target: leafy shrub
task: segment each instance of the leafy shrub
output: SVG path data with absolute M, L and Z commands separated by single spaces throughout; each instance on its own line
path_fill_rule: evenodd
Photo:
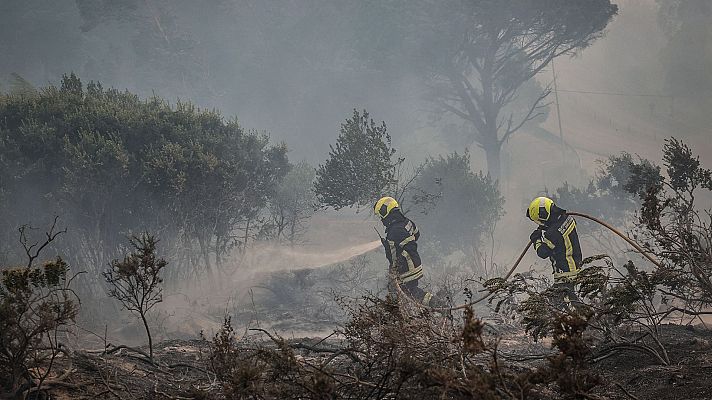
M 423 256 L 435 258 L 446 255 L 458 250 L 463 252 L 470 261 L 475 260 L 481 249 L 483 236 L 493 232 L 497 222 L 502 215 L 504 201 L 495 182 L 487 175 L 471 172 L 469 152 L 463 154 L 453 153 L 444 157 L 432 158 L 425 162 L 419 174 L 409 189 L 408 194 L 411 199 L 411 208 L 409 217 L 414 219 L 423 233 L 421 241 L 424 247 Z

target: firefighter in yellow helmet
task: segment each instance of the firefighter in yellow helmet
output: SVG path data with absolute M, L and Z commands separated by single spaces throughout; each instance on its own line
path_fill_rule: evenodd
M 569 300 L 578 300 L 575 295 L 574 286 L 568 278 L 574 278 L 581 268 L 582 260 L 582 254 L 576 227 L 576 222 L 572 216 L 567 215 L 566 210 L 559 208 L 549 197 L 537 197 L 530 204 L 526 212 L 527 217 L 540 226 L 529 236 L 538 256 L 542 258 L 549 258 L 552 264 L 555 283 L 566 289 Z
M 417 244 L 420 234 L 415 223 L 404 216 L 400 209 L 397 201 L 391 197 L 381 197 L 374 206 L 374 211 L 380 218 L 385 227 L 386 237 L 381 239 L 392 271 L 397 275 L 401 287 L 406 294 L 425 305 L 431 304 L 432 294 L 418 287 L 418 280 L 423 277 L 423 269 L 417 248 Z

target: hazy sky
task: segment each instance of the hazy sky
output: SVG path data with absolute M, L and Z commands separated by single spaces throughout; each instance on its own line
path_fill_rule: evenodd
M 389 64 L 389 68 L 373 69 L 374 60 L 362 58 L 370 54 L 360 38 L 380 19 L 360 3 L 341 0 L 260 1 L 118 0 L 0 0 L 0 89 L 8 90 L 15 72 L 37 86 L 58 82 L 62 74 L 73 71 L 86 81 L 95 80 L 147 96 L 155 93 L 171 100 L 188 99 L 204 107 L 220 109 L 226 116 L 237 116 L 245 127 L 268 131 L 275 140 L 284 140 L 291 150 L 290 158 L 320 162 L 338 133 L 339 123 L 349 116 L 352 108 L 367 108 L 375 119 L 386 121 L 398 148 L 415 159 L 470 147 L 475 167 L 484 168 L 482 153 L 468 142 L 455 121 L 431 121 L 428 103 L 422 100 L 423 80 L 409 73 L 409 65 Z M 603 37 L 575 58 L 557 59 L 560 108 L 565 139 L 588 170 L 594 159 L 623 149 L 653 157 L 660 147 L 661 139 L 672 133 L 690 138 L 706 158 L 710 149 L 703 145 L 710 132 L 707 123 L 712 75 L 693 73 L 712 63 L 709 1 L 701 0 L 619 0 L 620 11 Z M 516 135 L 504 149 L 511 158 L 527 157 L 523 148 L 547 149 L 553 145 L 544 132 L 559 137 L 556 113 L 551 110 L 539 136 L 530 134 L 533 126 Z M 378 49 L 382 41 L 398 43 L 396 37 L 375 37 L 373 47 Z M 542 85 L 551 83 L 550 68 L 537 78 Z

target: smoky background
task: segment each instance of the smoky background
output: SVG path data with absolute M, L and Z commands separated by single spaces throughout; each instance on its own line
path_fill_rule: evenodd
M 59 83 L 63 74 L 73 72 L 85 82 L 94 81 L 147 98 L 155 93 L 173 103 L 186 99 L 204 109 L 217 109 L 227 116 L 235 116 L 243 127 L 267 133 L 272 143 L 286 142 L 289 160 L 316 166 L 324 161 L 342 122 L 354 108 L 369 110 L 373 119 L 386 122 L 395 147 L 411 170 L 432 157 L 468 150 L 472 172 L 487 171 L 485 153 L 472 141 L 472 128 L 456 117 L 437 115 L 426 95 L 429 90 L 411 56 L 419 51 L 383 29 L 384 14 L 374 13 L 370 2 L 312 0 L 276 2 L 242 1 L 26 1 L 1 0 L 0 9 L 0 90 L 4 93 Z M 524 245 L 532 227 L 522 211 L 533 196 L 553 192 L 566 183 L 583 189 L 600 173 L 598 161 L 625 151 L 659 163 L 662 141 L 671 134 L 687 141 L 707 166 L 712 156 L 709 109 L 712 104 L 712 52 L 710 45 L 712 6 L 704 0 L 655 1 L 624 0 L 603 37 L 573 57 L 559 57 L 519 92 L 524 103 L 556 79 L 556 92 L 549 95 L 542 115 L 529 122 L 503 146 L 499 188 L 504 199 L 502 217 L 478 245 L 499 265 L 492 273 L 508 265 Z M 251 306 L 250 286 L 261 279 L 254 275 L 318 267 L 347 260 L 366 248 L 376 239 L 371 226 L 380 224 L 364 209 L 322 213 L 306 221 L 305 234 L 296 248 L 262 243 L 237 256 L 227 274 L 232 280 L 223 283 L 231 292 L 210 298 L 212 284 L 178 280 L 166 299 L 165 316 L 186 312 L 186 320 L 196 321 L 192 333 L 211 325 L 192 311 L 202 300 L 214 315 L 236 296 Z M 26 188 L 25 197 L 6 201 L 29 224 L 40 227 L 47 222 L 33 219 L 31 199 L 42 193 L 42 183 Z M 585 252 L 610 252 L 610 242 L 584 236 Z M 383 266 L 382 254 L 369 253 L 372 283 Z M 549 267 L 529 254 L 524 262 L 545 271 Z M 585 204 L 562 204 L 564 208 L 590 213 Z M 599 199 L 596 209 L 619 207 L 615 202 Z M 369 283 L 368 290 L 381 290 L 383 285 Z M 419 225 L 427 242 L 428 225 Z M 171 331 L 188 330 L 184 325 Z

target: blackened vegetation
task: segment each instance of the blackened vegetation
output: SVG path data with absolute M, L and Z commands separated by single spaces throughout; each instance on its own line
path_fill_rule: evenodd
M 551 387 L 557 387 L 563 393 L 584 398 L 599 381 L 587 370 L 586 358 L 590 348 L 581 336 L 587 322 L 570 316 L 559 319 L 554 344 L 559 352 L 537 367 L 525 367 L 503 361 L 498 350 L 498 338 L 484 334 L 484 325 L 469 308 L 457 320 L 416 308 L 390 297 L 383 299 L 366 297 L 356 304 L 348 305 L 351 320 L 338 332 L 340 340 L 336 341 L 308 343 L 286 339 L 259 329 L 268 341 L 255 343 L 248 336 L 236 337 L 228 318 L 210 345 L 211 368 L 220 383 L 224 398 L 294 398 L 327 399 L 337 398 L 366 399 L 400 398 L 417 399 L 447 398 L 454 399 L 493 399 L 550 398 Z

